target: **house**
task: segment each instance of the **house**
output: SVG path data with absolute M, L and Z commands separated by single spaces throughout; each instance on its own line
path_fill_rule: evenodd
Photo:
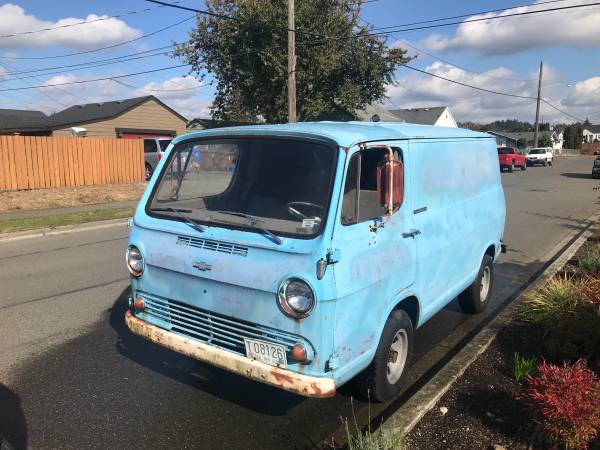
M 496 138 L 497 146 L 508 147 L 517 147 L 517 142 L 518 140 L 512 137 L 493 131 L 487 131 L 488 134 L 490 134 Z
M 87 130 L 87 136 L 96 137 L 103 137 L 136 138 L 149 136 L 170 137 L 184 133 L 186 129 L 187 119 L 152 95 L 141 97 L 107 102 L 76 105 L 49 116 L 48 127 L 53 130 L 53 136 L 67 136 L 72 134 L 72 127 L 79 127 Z
M 3 110 L 10 111 L 1 117 L 6 117 L 5 121 L 0 118 L 0 134 L 32 134 L 61 136 L 82 135 L 93 137 L 131 138 L 150 137 L 171 137 L 186 132 L 187 119 L 155 97 L 151 95 L 136 98 L 114 101 L 76 105 L 48 116 L 38 111 L 27 111 Z
M 562 150 L 563 141 L 563 130 L 553 130 L 551 131 L 540 131 L 538 134 L 538 140 L 542 138 L 542 136 L 547 136 L 551 142 L 551 147 L 555 150 Z M 530 148 L 534 147 L 534 134 L 536 134 L 533 131 L 529 132 L 510 132 L 504 133 L 508 136 L 516 140 L 525 139 L 527 144 L 526 146 Z
M 440 106 L 438 107 L 415 108 L 405 109 L 395 109 L 388 111 L 404 122 L 417 124 L 443 126 L 448 127 L 459 127 L 450 110 L 447 106 Z
M 583 134 L 584 142 L 587 143 L 592 143 L 596 140 L 600 141 L 600 125 L 590 125 L 585 127 L 584 126 Z
M 47 129 L 46 125 L 48 118 L 42 111 L 7 109 L 0 109 L 0 134 L 13 134 L 46 136 L 52 133 Z

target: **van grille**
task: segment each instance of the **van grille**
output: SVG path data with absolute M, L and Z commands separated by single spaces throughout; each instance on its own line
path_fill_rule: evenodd
M 189 246 L 206 250 L 213 251 L 246 257 L 249 248 L 229 243 L 209 240 L 195 238 L 184 236 L 178 236 L 176 242 L 177 245 L 182 245 Z
M 293 346 L 297 343 L 302 343 L 308 348 L 313 348 L 305 339 L 299 336 L 268 327 L 237 319 L 182 303 L 142 292 L 137 293 L 143 298 L 146 307 L 142 313 L 137 313 L 141 319 L 145 319 L 144 315 L 152 317 L 171 326 L 170 331 L 187 336 L 211 345 L 245 355 L 245 347 L 244 338 L 257 339 L 277 344 L 283 345 L 290 356 Z

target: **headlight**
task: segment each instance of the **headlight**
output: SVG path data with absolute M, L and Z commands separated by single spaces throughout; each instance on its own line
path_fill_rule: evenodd
M 290 278 L 283 283 L 279 289 L 278 296 L 279 303 L 284 312 L 289 316 L 295 318 L 303 318 L 309 316 L 315 305 L 315 296 L 313 291 L 309 285 L 301 279 L 295 278 Z
M 126 264 L 129 271 L 133 276 L 138 277 L 142 275 L 145 266 L 142 254 L 140 250 L 135 246 L 131 245 L 127 247 L 126 256 Z

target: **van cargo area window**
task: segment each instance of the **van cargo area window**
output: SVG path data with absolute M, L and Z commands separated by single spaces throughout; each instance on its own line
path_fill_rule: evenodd
M 173 148 L 145 209 L 149 215 L 174 220 L 183 220 L 222 227 L 254 231 L 267 230 L 275 234 L 302 237 L 311 237 L 320 233 L 325 221 L 332 184 L 335 163 L 337 154 L 333 146 L 306 140 L 293 140 L 277 138 L 250 138 L 245 138 L 192 141 L 184 141 Z
M 378 165 L 384 162 L 388 150 L 381 148 L 373 148 L 360 151 L 353 156 L 348 167 L 344 189 L 344 194 L 342 208 L 341 221 L 343 225 L 350 225 L 370 220 L 381 217 L 387 214 L 387 209 L 379 203 L 377 192 L 377 169 Z M 401 158 L 401 153 L 399 149 L 393 148 L 394 152 L 395 158 Z

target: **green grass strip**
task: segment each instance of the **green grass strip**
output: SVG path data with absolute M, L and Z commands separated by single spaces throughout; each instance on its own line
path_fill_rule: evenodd
M 30 230 L 45 228 L 53 228 L 61 226 L 77 224 L 112 219 L 130 217 L 134 215 L 135 208 L 124 208 L 97 210 L 62 214 L 60 215 L 42 216 L 20 219 L 11 219 L 0 222 L 0 234 L 5 233 Z

